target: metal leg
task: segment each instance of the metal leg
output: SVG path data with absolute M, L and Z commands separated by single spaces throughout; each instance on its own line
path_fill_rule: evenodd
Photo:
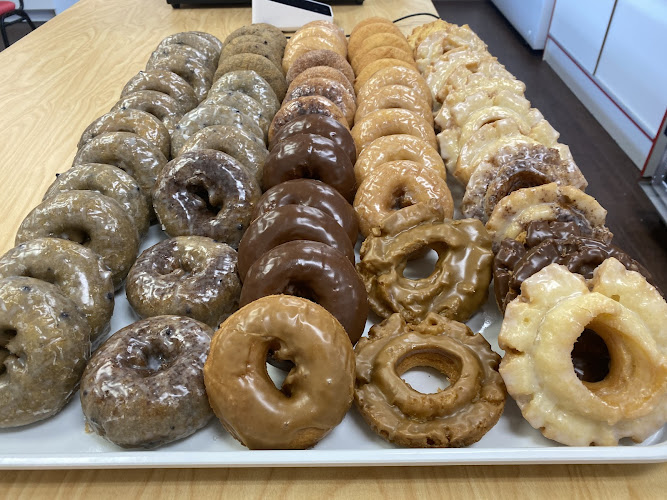
M 0 19 L 0 30 L 4 44 L 5 48 L 9 47 L 9 42 L 4 21 L 5 21 L 5 16 L 1 16 Z
M 33 22 L 25 11 L 21 11 L 19 15 L 24 19 L 25 19 L 28 24 L 32 30 L 35 30 L 36 28 L 35 24 Z

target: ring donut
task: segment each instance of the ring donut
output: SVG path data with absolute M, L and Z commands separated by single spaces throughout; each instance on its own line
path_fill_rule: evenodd
M 220 92 L 213 95 L 209 95 L 202 105 L 228 106 L 237 109 L 243 114 L 252 119 L 260 128 L 263 134 L 263 139 L 267 136 L 269 127 L 273 116 L 266 115 L 263 108 L 256 100 L 241 92 L 237 91 L 229 91 L 225 92 Z
M 400 108 L 409 110 L 419 116 L 432 127 L 433 125 L 433 115 L 430 107 L 427 102 L 423 100 L 419 94 L 408 87 L 403 85 L 390 85 L 381 88 L 373 95 L 361 101 L 354 118 L 355 121 L 359 121 L 372 112 L 377 110 L 384 109 Z
M 161 92 L 152 90 L 142 90 L 128 94 L 120 99 L 114 106 L 111 111 L 130 109 L 136 109 L 147 112 L 154 116 L 164 124 L 170 135 L 183 114 L 180 110 L 179 104 L 170 96 Z
M 401 34 L 400 36 L 395 33 L 380 32 L 374 34 L 363 40 L 363 42 L 355 54 L 354 60 L 358 60 L 362 55 L 378 47 L 392 47 L 397 48 L 407 53 L 412 54 L 412 50 L 405 37 Z
M 322 34 L 329 39 L 332 35 L 347 46 L 347 37 L 346 37 L 343 29 L 332 22 L 320 20 L 316 20 L 305 24 L 298 29 L 290 39 L 290 41 L 297 41 L 303 37 L 317 36 Z
M 152 65 L 161 60 L 175 57 L 184 58 L 198 62 L 209 70 L 209 72 L 214 72 L 217 66 L 217 62 L 215 62 L 209 58 L 202 52 L 189 45 L 181 44 L 161 44 L 153 51 L 147 64 Z
M 345 58 L 335 52 L 328 50 L 312 50 L 302 55 L 294 61 L 286 75 L 286 80 L 289 85 L 294 79 L 294 78 L 307 69 L 316 66 L 329 66 L 342 72 L 352 85 L 354 82 L 354 72 L 352 68 Z
M 224 46 L 221 55 L 222 60 L 238 54 L 243 54 L 247 53 L 259 55 L 268 59 L 277 67 L 281 67 L 282 63 L 282 52 L 279 45 L 270 39 L 263 38 L 251 35 L 245 35 L 234 39 Z
M 393 23 L 381 22 L 369 22 L 364 24 L 355 26 L 350 35 L 348 46 L 348 55 L 350 59 L 354 59 L 361 51 L 366 40 L 372 36 L 381 33 L 386 33 L 393 34 L 397 36 L 405 38 L 401 32 Z
M 344 86 L 348 93 L 353 98 L 356 106 L 356 96 L 353 85 L 340 70 L 327 66 L 314 66 L 308 68 L 297 75 L 290 83 L 287 92 L 289 95 L 293 88 L 312 78 L 323 78 L 335 81 Z
M 434 131 L 432 126 L 422 118 L 414 113 L 405 109 L 395 108 L 393 109 L 383 109 L 371 112 L 355 124 L 351 132 L 356 144 L 357 151 L 361 153 L 372 141 L 384 136 L 398 134 L 406 134 L 415 136 L 425 141 L 435 149 L 438 148 Z
M 238 70 L 226 73 L 216 80 L 210 90 L 210 95 L 212 96 L 222 92 L 233 91 L 239 91 L 244 93 L 258 102 L 263 107 L 265 115 L 272 118 L 280 107 L 280 102 L 275 93 L 267 81 L 256 72 L 252 70 Z
M 282 69 L 286 74 L 296 59 L 309 52 L 315 50 L 328 50 L 336 53 L 344 58 L 347 57 L 347 44 L 342 42 L 334 35 L 325 36 L 321 33 L 316 36 L 304 36 L 293 42 L 290 38 L 288 42 L 282 61 Z
M 348 125 L 354 124 L 356 108 L 355 99 L 349 93 L 345 87 L 336 81 L 323 78 L 311 78 L 311 79 L 303 81 L 298 85 L 291 85 L 289 90 L 285 97 L 283 104 L 300 97 L 318 95 L 326 98 L 335 104 L 343 114 Z
M 155 55 L 147 64 L 146 71 L 161 70 L 170 71 L 182 77 L 192 88 L 199 103 L 203 101 L 207 94 L 214 79 L 213 71 L 203 63 L 198 60 L 187 57 L 184 53 L 175 51 L 168 56 L 161 56 Z
M 284 51 L 287 43 L 287 40 L 281 30 L 271 24 L 265 23 L 252 23 L 254 24 L 242 26 L 234 31 L 225 39 L 224 44 L 226 45 L 236 38 L 246 35 L 250 35 L 268 38 L 272 40 L 279 46 L 281 51 Z
M 424 79 L 418 71 L 413 68 L 402 66 L 391 66 L 377 70 L 364 84 L 359 90 L 357 97 L 359 101 L 363 101 L 377 93 L 381 88 L 392 85 L 403 85 L 409 87 L 419 95 L 428 105 L 430 109 L 432 105 L 432 95 Z
M 411 52 L 408 52 L 399 48 L 389 46 L 375 47 L 367 52 L 361 53 L 353 59 L 352 66 L 356 74 L 360 74 L 366 66 L 377 60 L 384 59 L 393 59 L 400 60 L 416 68 L 416 64 Z
M 193 48 L 205 56 L 205 60 L 216 66 L 217 66 L 221 51 L 220 45 L 216 44 L 207 37 L 203 37 L 200 32 L 182 32 L 168 36 L 161 41 L 157 48 L 158 50 L 169 45 L 174 45 L 179 46 L 184 45 Z
M 121 93 L 121 97 L 143 90 L 151 90 L 161 92 L 168 95 L 174 99 L 179 105 L 181 114 L 186 113 L 197 106 L 199 101 L 192 87 L 185 79 L 173 72 L 164 70 L 155 70 L 151 71 L 141 71 L 136 75 L 126 84 Z
M 365 66 L 361 72 L 357 75 L 354 81 L 354 86 L 355 90 L 358 94 L 368 80 L 377 72 L 383 69 L 387 68 L 404 67 L 415 71 L 414 65 L 399 59 L 391 58 L 382 58 L 371 62 Z
M 283 99 L 286 92 L 287 86 L 283 73 L 279 66 L 274 65 L 271 61 L 266 58 L 256 54 L 246 53 L 234 55 L 222 61 L 217 70 L 214 77 L 214 82 L 228 72 L 240 70 L 252 70 L 258 73 L 262 78 L 268 82 L 279 100 Z
M 200 31 L 190 31 L 185 33 L 190 33 L 196 35 L 205 39 L 212 43 L 216 48 L 219 53 L 222 49 L 223 45 L 222 41 L 215 36 L 209 33 Z
M 268 138 L 270 142 L 274 135 L 288 122 L 300 116 L 311 114 L 320 114 L 331 117 L 349 129 L 349 125 L 341 109 L 334 103 L 325 97 L 318 95 L 310 95 L 296 98 L 284 104 L 274 117 L 269 130 Z

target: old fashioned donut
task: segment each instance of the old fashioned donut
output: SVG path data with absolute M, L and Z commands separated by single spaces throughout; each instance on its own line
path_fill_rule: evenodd
M 252 70 L 259 74 L 262 78 L 268 82 L 279 100 L 282 100 L 286 92 L 287 86 L 282 70 L 266 58 L 256 54 L 248 53 L 234 55 L 222 61 L 221 62 L 214 76 L 214 82 L 228 72 L 240 70 Z
M 33 423 L 51 417 L 60 411 L 76 391 L 80 378 L 90 354 L 90 327 L 73 301 L 61 294 L 56 286 L 34 278 L 24 277 L 10 277 L 0 279 L 0 351 L 2 383 L 0 387 L 0 428 L 17 427 Z
M 303 81 L 298 85 L 291 85 L 285 97 L 283 104 L 295 99 L 306 96 L 317 95 L 323 96 L 335 104 L 343 114 L 349 127 L 354 123 L 356 109 L 355 99 L 344 86 L 336 81 L 323 78 L 311 78 L 311 79 Z
M 413 68 L 402 66 L 390 66 L 378 70 L 369 78 L 359 90 L 358 95 L 359 101 L 363 101 L 373 95 L 383 87 L 393 85 L 402 85 L 412 88 L 431 108 L 432 104 L 432 94 L 424 79 L 418 71 Z
M 214 95 L 209 95 L 206 100 L 202 102 L 202 105 L 228 106 L 237 109 L 243 114 L 249 117 L 259 126 L 263 133 L 263 139 L 267 135 L 269 126 L 274 115 L 266 115 L 264 108 L 256 100 L 245 94 L 239 91 L 227 91 L 225 92 L 219 92 Z
M 347 57 L 347 43 L 340 40 L 337 36 L 320 32 L 315 36 L 306 36 L 300 37 L 296 40 L 289 39 L 282 61 L 282 69 L 286 74 L 296 59 L 309 52 L 315 50 L 328 50 L 336 53 L 344 58 Z
M 244 281 L 250 267 L 263 255 L 273 248 L 287 242 L 297 240 L 306 240 L 320 242 L 338 250 L 353 266 L 355 261 L 354 246 L 341 226 L 330 216 L 317 208 L 301 205 L 284 205 L 264 214 L 253 221 L 244 235 L 239 246 L 238 272 L 240 277 Z
M 61 294 L 73 301 L 85 318 L 90 328 L 90 340 L 95 347 L 98 342 L 109 330 L 109 322 L 114 309 L 114 289 L 110 272 L 99 256 L 91 250 L 73 242 L 55 238 L 39 238 L 19 244 L 0 258 L 0 278 L 19 276 L 34 278 L 55 285 Z
M 277 67 L 281 67 L 282 61 L 282 50 L 280 45 L 271 38 L 261 37 L 254 35 L 244 35 L 234 39 L 225 45 L 221 53 L 221 59 L 223 60 L 234 55 L 248 53 L 259 55 L 268 59 Z
M 477 219 L 455 220 L 445 220 L 436 203 L 416 205 L 397 212 L 387 218 L 362 244 L 357 269 L 366 286 L 370 305 L 374 312 L 384 319 L 397 312 L 408 322 L 424 321 L 428 313 L 433 312 L 458 321 L 466 321 L 484 304 L 491 278 L 493 255 L 491 248 L 491 238 Z M 434 250 L 439 256 L 433 272 L 425 278 L 413 279 L 403 276 L 409 260 L 422 254 L 427 249 Z
M 169 237 L 193 235 L 206 236 L 236 248 L 249 223 L 253 209 L 261 194 L 260 188 L 252 175 L 234 158 L 222 152 L 211 150 L 199 150 L 186 153 L 171 161 L 163 170 L 158 179 L 154 195 L 154 208 L 159 219 Z
M 186 141 L 181 149 L 180 154 L 198 150 L 211 149 L 223 152 L 238 160 L 259 183 L 262 179 L 264 164 L 269 153 L 264 146 L 258 144 L 255 139 L 243 130 L 233 126 L 213 125 L 201 129 Z
M 210 90 L 211 97 L 221 92 L 234 91 L 239 91 L 244 93 L 258 102 L 262 106 L 267 117 L 273 117 L 280 107 L 280 102 L 275 93 L 267 81 L 256 72 L 252 70 L 239 70 L 226 73 L 216 80 Z
M 217 66 L 217 62 L 215 62 L 209 58 L 202 52 L 194 48 L 194 47 L 182 44 L 162 44 L 161 42 L 153 52 L 149 58 L 148 65 L 152 66 L 161 60 L 173 58 L 183 58 L 190 61 L 194 61 L 204 66 L 210 72 L 214 72 Z
M 189 317 L 215 328 L 238 308 L 241 284 L 237 274 L 237 253 L 230 246 L 199 236 L 180 236 L 162 241 L 144 251 L 138 258 L 128 274 L 126 286 L 127 299 L 133 308 L 142 318 L 164 315 L 173 315 Z
M 283 52 L 287 43 L 287 40 L 281 30 L 271 24 L 265 23 L 254 23 L 252 24 L 243 26 L 237 29 L 227 36 L 224 42 L 225 45 L 229 43 L 235 38 L 246 35 L 253 35 L 272 39 L 280 47 Z
M 420 95 L 409 87 L 402 85 L 388 85 L 377 90 L 373 95 L 368 97 L 361 101 L 355 115 L 355 121 L 360 120 L 375 110 L 386 109 L 399 108 L 409 110 L 424 119 L 429 125 L 433 126 L 433 117 L 431 109 L 427 101 L 423 100 Z
M 385 218 L 395 212 L 420 203 L 427 203 L 431 200 L 440 207 L 445 218 L 452 218 L 454 209 L 453 200 L 450 191 L 444 179 L 438 173 L 407 159 L 388 162 L 368 175 L 361 184 L 354 200 L 354 207 L 359 223 L 360 230 L 363 236 L 367 237 L 375 227 L 379 226 Z
M 167 94 L 153 90 L 140 90 L 123 96 L 114 106 L 111 111 L 130 109 L 137 109 L 148 113 L 154 116 L 164 124 L 170 134 L 183 115 L 180 105 L 177 101 Z
M 358 237 L 358 225 L 354 210 L 341 194 L 330 186 L 320 181 L 312 179 L 295 179 L 275 185 L 264 193 L 255 207 L 252 218 L 254 220 L 266 213 L 285 205 L 303 205 L 316 208 L 333 217 L 346 232 L 354 246 Z
M 383 109 L 371 112 L 362 119 L 356 122 L 351 132 L 358 150 L 360 154 L 371 142 L 380 137 L 396 134 L 404 134 L 413 135 L 424 140 L 437 150 L 437 144 L 435 134 L 432 126 L 422 118 L 411 111 L 404 109 L 395 108 L 391 109 Z
M 405 134 L 395 134 L 378 138 L 370 143 L 359 157 L 354 166 L 357 184 L 361 185 L 365 178 L 377 169 L 381 169 L 384 164 L 399 160 L 409 160 L 420 164 L 436 173 L 446 180 L 446 170 L 441 157 L 433 147 L 423 140 L 414 136 Z
M 355 91 L 359 94 L 360 91 L 368 80 L 377 72 L 385 68 L 404 67 L 410 69 L 415 70 L 414 64 L 399 59 L 391 58 L 381 58 L 383 59 L 378 59 L 366 65 L 361 72 L 357 74 L 354 84 Z
M 220 42 L 216 43 L 211 41 L 209 37 L 203 37 L 200 32 L 181 32 L 168 36 L 161 41 L 157 48 L 158 50 L 169 45 L 184 46 L 192 47 L 203 55 L 207 61 L 217 66 L 221 51 Z
M 332 141 L 324 137 L 312 134 L 296 134 L 282 141 L 271 151 L 265 163 L 263 177 L 262 186 L 265 191 L 276 185 L 289 180 L 300 178 L 312 178 L 323 181 L 338 191 L 346 200 L 350 201 L 354 199 L 356 184 L 354 174 L 354 169 L 348 155 Z
M 262 297 L 279 294 L 303 297 L 321 305 L 338 320 L 347 333 L 352 344 L 356 343 L 363 333 L 368 313 L 367 296 L 364 286 L 351 263 L 342 253 L 327 244 L 314 241 L 294 240 L 277 246 L 262 255 L 250 268 L 244 279 L 240 302 L 242 307 Z
M 130 215 L 113 199 L 94 191 L 67 191 L 56 195 L 44 201 L 29 213 L 22 222 L 17 232 L 15 244 L 17 245 L 36 238 L 47 237 L 70 240 L 89 248 L 100 256 L 112 274 L 112 280 L 116 290 L 120 287 L 137 255 L 140 242 L 138 232 Z
M 360 74 L 367 65 L 377 60 L 384 59 L 395 59 L 403 61 L 412 66 L 416 67 L 412 53 L 392 46 L 382 46 L 380 47 L 376 47 L 366 52 L 365 50 L 352 60 L 352 66 L 356 74 Z
M 182 77 L 192 88 L 198 101 L 201 102 L 206 96 L 214 79 L 213 69 L 208 66 L 197 59 L 193 59 L 182 52 L 174 51 L 166 56 L 154 55 L 147 64 L 146 71 L 161 70 L 170 71 Z
M 339 322 L 321 306 L 303 298 L 281 295 L 265 297 L 250 303 L 225 321 L 212 340 L 210 353 L 204 368 L 204 379 L 211 407 L 225 428 L 240 442 L 251 449 L 299 449 L 313 446 L 341 421 L 352 403 L 354 380 L 354 354 L 348 337 Z M 280 390 L 276 388 L 266 371 L 266 359 L 270 349 L 276 359 L 293 362 L 294 366 L 287 375 Z
M 96 137 L 106 132 L 129 132 L 135 134 L 157 146 L 165 157 L 168 157 L 170 150 L 170 138 L 169 133 L 163 123 L 154 116 L 149 113 L 140 110 L 132 109 L 119 110 L 121 109 L 103 115 L 91 123 L 83 133 L 76 148 L 81 148 L 87 143 Z
M 342 72 L 350 83 L 354 84 L 354 72 L 352 68 L 345 58 L 335 52 L 328 50 L 313 50 L 304 54 L 294 61 L 286 75 L 286 80 L 289 85 L 294 78 L 307 69 L 316 66 L 329 66 Z
M 48 189 L 42 200 L 48 199 L 59 193 L 74 190 L 85 190 L 96 191 L 117 201 L 132 218 L 140 236 L 145 235 L 148 231 L 150 220 L 149 206 L 145 196 L 136 180 L 120 168 L 110 165 L 94 163 L 83 163 L 72 167 L 58 176 Z
M 359 24 L 355 26 L 351 33 L 348 45 L 348 55 L 350 60 L 354 59 L 357 55 L 363 51 L 363 47 L 366 41 L 373 36 L 382 33 L 388 33 L 400 37 L 405 38 L 399 29 L 393 23 L 383 22 L 368 22 L 363 24 Z
M 400 315 L 394 314 L 380 324 L 372 327 L 367 338 L 361 339 L 355 348 L 356 362 L 355 403 L 364 419 L 376 433 L 386 440 L 400 446 L 413 447 L 464 447 L 479 441 L 498 421 L 503 412 L 506 396 L 505 386 L 497 370 L 500 358 L 481 334 L 475 334 L 465 325 L 430 312 L 423 321 L 417 324 L 407 324 Z M 402 379 L 400 375 L 415 367 L 432 367 L 450 379 L 450 385 L 445 389 L 429 394 L 420 393 Z
M 98 434 L 117 445 L 126 448 L 154 448 L 188 436 L 204 426 L 212 416 L 204 385 L 203 370 L 213 331 L 204 324 L 189 318 L 174 316 L 157 316 L 136 322 L 118 331 L 97 350 L 88 364 L 81 380 L 80 399 L 86 425 Z
M 293 88 L 312 78 L 323 78 L 335 81 L 344 86 L 348 93 L 353 98 L 356 106 L 356 97 L 353 85 L 341 71 L 329 66 L 314 66 L 308 68 L 297 75 L 289 84 L 287 92 L 289 94 Z
M 551 264 L 523 282 L 521 296 L 508 304 L 499 336 L 499 346 L 506 351 L 499 370 L 510 394 L 516 401 L 525 419 L 548 438 L 570 446 L 617 445 L 620 438 L 629 437 L 639 443 L 664 425 L 667 418 L 667 339 L 665 335 L 664 321 L 667 316 L 667 304 L 657 291 L 638 273 L 628 270 L 614 258 L 609 258 L 597 268 L 588 287 L 582 276 L 570 273 L 563 265 Z M 572 353 L 574 344 L 587 329 L 604 340 L 610 358 L 604 378 L 593 381 L 580 380 L 573 366 Z
M 121 97 L 143 90 L 151 90 L 161 92 L 166 94 L 173 98 L 178 104 L 182 114 L 186 113 L 198 105 L 199 101 L 191 85 L 183 78 L 175 73 L 165 70 L 154 70 L 150 71 L 141 71 L 136 75 L 126 84 L 121 93 Z
M 288 122 L 298 117 L 310 114 L 321 114 L 331 117 L 349 129 L 349 125 L 341 109 L 334 103 L 325 97 L 318 95 L 309 95 L 307 96 L 299 97 L 285 103 L 275 115 L 269 129 L 268 138 L 270 142 L 274 135 Z

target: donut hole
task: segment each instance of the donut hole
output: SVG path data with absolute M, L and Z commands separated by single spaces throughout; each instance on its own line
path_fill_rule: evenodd
M 270 345 L 266 355 L 266 371 L 267 375 L 278 391 L 282 392 L 287 397 L 291 397 L 291 387 L 289 384 L 285 384 L 285 380 L 290 371 L 295 367 L 294 363 L 288 359 L 282 359 L 276 353 L 280 351 L 280 342 L 276 341 Z
M 126 363 L 128 367 L 134 370 L 144 377 L 149 377 L 165 370 L 171 365 L 174 355 L 163 342 L 151 342 L 132 345 L 128 348 L 129 355 L 126 359 Z
M 583 382 L 593 383 L 602 381 L 606 378 L 610 371 L 611 358 L 608 347 L 603 339 L 593 329 L 585 328 L 573 346 L 571 353 L 572 361 L 576 375 Z
M 396 372 L 405 383 L 417 392 L 424 394 L 434 394 L 446 389 L 459 378 L 462 367 L 461 362 L 458 358 L 447 355 L 440 351 L 415 350 L 400 358 L 395 366 Z
M 319 304 L 319 300 L 318 296 L 314 291 L 311 286 L 307 283 L 295 281 L 290 281 L 287 285 L 282 292 L 284 294 L 298 297 L 306 299 Z
M 13 355 L 11 351 L 8 347 L 10 342 L 16 337 L 18 331 L 11 329 L 2 329 L 0 332 L 0 377 L 6 372 L 5 360 Z
M 193 182 L 187 185 L 187 191 L 193 196 L 197 198 L 202 201 L 204 208 L 212 215 L 217 215 L 223 207 L 218 205 L 212 200 L 208 189 L 203 183 L 199 182 Z
M 415 204 L 415 202 L 410 193 L 405 186 L 399 186 L 392 192 L 391 201 L 390 209 L 396 211 L 406 208 Z
M 402 271 L 402 276 L 407 279 L 414 280 L 426 279 L 434 273 L 438 264 L 440 256 L 445 250 L 439 245 L 431 245 L 422 247 L 410 253 L 406 258 L 407 263 Z
M 56 237 L 74 242 L 82 245 L 83 246 L 88 246 L 91 241 L 91 238 L 88 232 L 80 228 L 69 227 L 64 229 L 59 235 L 56 235 Z
M 531 168 L 526 168 L 524 169 L 520 169 L 508 178 L 507 180 L 498 191 L 498 200 L 520 189 L 540 186 L 552 182 L 549 178 L 538 171 Z

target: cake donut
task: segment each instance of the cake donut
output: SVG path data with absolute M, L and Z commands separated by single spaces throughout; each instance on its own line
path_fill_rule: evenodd
M 118 446 L 125 448 L 154 448 L 188 436 L 204 426 L 213 417 L 207 399 L 202 372 L 213 332 L 210 327 L 193 319 L 175 316 L 157 316 L 136 322 L 116 332 L 97 350 L 89 362 L 81 380 L 80 400 L 87 427 Z
M 226 73 L 239 70 L 252 70 L 259 74 L 262 78 L 268 82 L 279 100 L 283 99 L 287 89 L 287 84 L 282 70 L 268 59 L 259 55 L 250 53 L 243 53 L 234 55 L 221 61 L 214 76 L 214 81 L 216 81 Z
M 339 55 L 344 58 L 347 56 L 347 42 L 342 42 L 335 36 L 325 37 L 323 33 L 319 33 L 318 36 L 309 36 L 301 37 L 294 41 L 289 40 L 283 56 L 282 67 L 283 71 L 287 73 L 292 65 L 298 58 L 307 53 L 314 50 L 329 50 Z
M 114 106 L 111 111 L 130 109 L 137 109 L 148 113 L 154 116 L 164 124 L 170 135 L 181 117 L 182 119 L 183 114 L 179 105 L 174 99 L 167 94 L 153 90 L 140 90 L 122 97 Z
M 226 45 L 236 38 L 247 35 L 263 37 L 270 39 L 279 47 L 281 51 L 284 51 L 287 43 L 287 40 L 281 30 L 271 24 L 265 23 L 255 23 L 243 26 L 233 31 L 224 41 L 224 45 Z
M 137 255 L 140 242 L 138 232 L 130 215 L 113 199 L 93 191 L 67 191 L 56 195 L 43 202 L 30 212 L 22 222 L 17 232 L 15 245 L 37 238 L 46 237 L 66 239 L 79 243 L 100 255 L 112 274 L 112 280 L 116 290 L 120 287 Z
M 349 125 L 345 116 L 339 107 L 334 103 L 325 97 L 318 95 L 310 95 L 299 97 L 285 103 L 275 115 L 269 129 L 268 140 L 271 142 L 276 133 L 288 122 L 300 116 L 311 114 L 320 114 L 331 117 L 349 129 Z
M 203 37 L 201 32 L 181 32 L 168 36 L 161 41 L 157 48 L 160 49 L 169 45 L 184 46 L 192 47 L 203 55 L 205 59 L 215 65 L 217 65 L 221 52 L 221 42 L 215 43 L 209 38 L 213 36 L 207 37 Z
M 322 78 L 335 81 L 342 85 L 348 92 L 350 96 L 354 99 L 356 106 L 356 96 L 353 85 L 343 73 L 339 70 L 329 66 L 314 66 L 306 69 L 293 78 L 289 85 L 287 93 L 290 93 L 293 88 L 312 78 Z
M 154 208 L 159 219 L 169 237 L 192 235 L 206 236 L 236 248 L 249 223 L 253 209 L 261 194 L 260 188 L 252 175 L 234 158 L 222 152 L 211 150 L 201 150 L 185 153 L 166 165 L 158 179 L 154 196 Z
M 265 116 L 272 118 L 278 110 L 280 106 L 280 102 L 269 83 L 256 72 L 252 70 L 239 70 L 226 73 L 216 80 L 210 90 L 210 95 L 213 96 L 221 92 L 238 91 L 243 93 L 256 100 L 263 107 Z
M 209 72 L 214 72 L 218 63 L 206 57 L 206 55 L 193 47 L 181 44 L 179 45 L 172 44 L 165 45 L 161 44 L 152 52 L 147 65 L 152 66 L 162 60 L 173 58 L 183 58 L 189 61 L 203 65 Z
M 282 63 L 282 51 L 278 43 L 269 38 L 252 35 L 244 35 L 234 39 L 224 46 L 221 55 L 221 59 L 223 60 L 235 55 L 248 53 L 252 54 L 256 54 L 266 58 L 272 62 L 277 67 L 281 67 Z
M 202 105 L 224 106 L 228 106 L 232 108 L 237 109 L 243 114 L 252 119 L 260 128 L 263 134 L 262 138 L 265 138 L 273 116 L 265 114 L 264 109 L 256 100 L 241 92 L 237 91 L 229 91 L 223 92 L 219 91 L 214 95 L 209 95 Z
M 378 325 L 371 327 L 368 337 L 360 340 L 355 348 L 356 363 L 355 404 L 364 419 L 376 433 L 386 440 L 399 446 L 412 447 L 464 447 L 479 441 L 498 421 L 503 412 L 507 391 L 497 370 L 500 358 L 481 334 L 475 334 L 465 325 L 430 312 L 423 321 L 417 324 L 407 324 L 400 315 L 394 314 Z M 450 380 L 449 387 L 426 395 L 414 389 L 400 376 L 415 367 L 430 367 L 439 371 Z
M 142 318 L 164 315 L 173 315 L 189 317 L 215 328 L 238 308 L 241 285 L 237 272 L 237 254 L 230 246 L 199 236 L 180 236 L 162 241 L 146 250 L 139 256 L 128 274 L 126 285 L 127 298 L 133 308 Z
M 383 109 L 371 112 L 362 119 L 356 122 L 351 132 L 356 144 L 357 150 L 360 154 L 372 141 L 384 136 L 398 134 L 403 134 L 412 135 L 425 141 L 435 149 L 438 149 L 435 133 L 432 126 L 421 117 L 411 111 L 405 109 L 396 108 L 392 109 Z
M 401 85 L 409 87 L 415 92 L 428 104 L 429 108 L 432 106 L 432 94 L 424 79 L 418 71 L 413 68 L 401 66 L 391 66 L 376 71 L 364 84 L 359 90 L 357 98 L 360 102 L 372 96 L 378 91 L 384 87 L 394 85 Z
M 377 110 L 397 108 L 406 109 L 414 113 L 419 116 L 432 126 L 433 124 L 433 117 L 431 109 L 427 101 L 423 100 L 421 96 L 409 87 L 402 85 L 389 85 L 379 89 L 373 94 L 360 101 L 354 119 L 355 121 L 359 121 L 372 112 Z
M 26 425 L 51 417 L 60 411 L 76 391 L 80 378 L 90 354 L 90 327 L 73 301 L 61 294 L 56 286 L 34 278 L 24 277 L 9 277 L 0 279 L 0 323 L 3 329 L 0 335 L 0 357 L 2 361 L 0 372 L 3 382 L 0 386 L 0 428 L 16 427 Z
M 141 71 L 136 75 L 126 84 L 121 93 L 121 97 L 144 90 L 158 91 L 170 96 L 177 102 L 182 114 L 186 113 L 197 106 L 199 101 L 191 85 L 184 79 L 175 73 L 165 70 L 155 70 L 151 71 Z
M 295 60 L 286 74 L 286 81 L 289 84 L 301 73 L 309 68 L 317 66 L 329 66 L 342 72 L 351 84 L 354 84 L 354 71 L 346 59 L 339 54 L 330 50 L 313 50 L 304 54 Z
M 341 422 L 352 403 L 355 365 L 352 347 L 348 337 L 339 322 L 321 306 L 303 298 L 281 295 L 264 297 L 247 305 L 225 321 L 212 340 L 210 352 L 204 368 L 204 379 L 211 407 L 223 426 L 232 436 L 250 449 L 301 449 L 313 446 Z M 293 362 L 294 366 L 287 375 L 279 390 L 267 375 L 265 364 L 270 350 L 276 359 Z
M 199 102 L 203 101 L 207 94 L 214 79 L 214 73 L 207 65 L 180 52 L 174 52 L 167 56 L 152 56 L 146 67 L 147 71 L 163 70 L 172 72 L 183 78 L 192 88 L 196 97 Z
M 348 125 L 353 124 L 355 117 L 355 113 L 357 109 L 354 96 L 341 84 L 334 80 L 314 77 L 303 81 L 297 85 L 291 85 L 284 99 L 283 105 L 297 98 L 307 96 L 318 95 L 326 98 L 337 106 L 343 114 Z

